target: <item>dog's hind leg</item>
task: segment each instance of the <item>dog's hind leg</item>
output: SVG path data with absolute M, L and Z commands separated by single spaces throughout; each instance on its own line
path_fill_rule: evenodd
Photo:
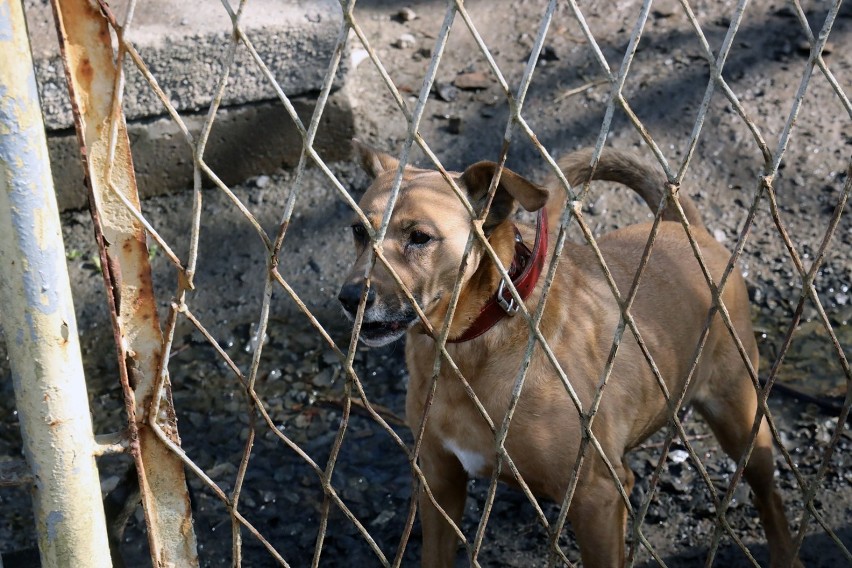
M 456 525 L 460 526 L 466 498 L 468 476 L 457 458 L 434 442 L 424 440 L 420 463 L 430 491 L 435 500 Z M 422 567 L 427 568 L 445 568 L 455 566 L 455 559 L 458 546 L 458 541 L 456 533 L 439 510 L 435 507 L 425 489 L 421 489 L 419 500 L 423 537 L 422 554 Z
M 738 355 L 734 353 L 728 359 L 730 365 L 720 365 L 717 369 L 726 373 L 711 377 L 711 385 L 694 401 L 696 409 L 708 422 L 724 450 L 733 460 L 738 461 L 747 447 L 757 411 L 757 395 Z M 770 552 L 770 561 L 773 568 L 801 567 L 801 563 L 793 554 L 792 540 L 781 497 L 775 485 L 772 439 L 766 419 L 762 418 L 753 450 L 743 473 L 753 492 L 753 500 L 763 526 Z

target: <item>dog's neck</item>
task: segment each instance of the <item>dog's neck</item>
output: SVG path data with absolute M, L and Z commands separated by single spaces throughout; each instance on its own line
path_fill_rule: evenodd
M 449 343 L 460 343 L 474 339 L 485 333 L 508 315 L 513 315 L 517 310 L 517 305 L 512 295 L 503 286 L 504 282 L 491 257 L 483 252 L 477 270 L 463 288 L 458 307 L 450 332 Z M 520 233 L 512 222 L 504 222 L 493 230 L 489 237 L 489 241 L 500 263 L 512 279 L 522 300 L 526 299 L 536 286 L 543 267 L 547 249 L 548 232 L 546 212 L 542 211 L 539 216 L 533 250 L 523 241 Z
M 483 249 L 479 267 L 463 291 L 463 300 L 465 295 L 469 296 L 478 311 L 493 295 L 501 280 L 500 273 L 487 253 Z M 515 256 L 516 234 L 517 230 L 513 222 L 507 221 L 495 227 L 488 239 L 489 243 L 494 250 L 498 259 L 505 270 L 509 271 Z

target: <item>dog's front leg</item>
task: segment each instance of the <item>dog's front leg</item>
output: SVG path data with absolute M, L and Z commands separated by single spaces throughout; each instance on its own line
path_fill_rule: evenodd
M 429 492 L 458 528 L 463 513 L 467 491 L 467 475 L 457 458 L 435 442 L 430 443 L 424 440 L 421 452 L 420 464 L 428 485 Z M 422 567 L 427 568 L 445 568 L 454 566 L 458 543 L 457 533 L 444 516 L 435 506 L 425 488 L 421 488 L 419 499 L 423 535 L 422 556 Z
M 568 515 L 575 533 L 585 568 L 622 568 L 625 563 L 625 548 L 624 535 L 627 513 L 627 509 L 619 491 L 613 481 L 603 467 L 600 460 L 593 457 L 581 474 L 580 481 L 569 509 Z M 613 465 L 627 494 L 633 488 L 633 474 L 624 464 Z

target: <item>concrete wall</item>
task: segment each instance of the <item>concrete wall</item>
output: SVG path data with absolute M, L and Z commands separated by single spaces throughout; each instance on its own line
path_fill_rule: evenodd
M 138 4 L 127 36 L 192 132 L 199 133 L 224 65 L 232 33 L 231 19 L 218 1 L 182 2 L 175 0 L 154 0 Z M 244 45 L 239 44 L 226 91 L 204 156 L 208 164 L 227 184 L 296 164 L 301 150 L 301 138 L 274 90 Z M 334 0 L 283 2 L 278 0 L 252 0 L 242 17 L 241 27 L 305 122 L 310 118 L 335 46 L 341 25 L 340 5 Z M 40 2 L 27 3 L 27 16 L 59 205 L 63 209 L 84 207 L 87 199 L 65 80 L 50 6 Z M 144 197 L 192 187 L 192 151 L 139 70 L 127 58 L 125 65 L 127 80 L 124 103 L 140 194 Z M 351 106 L 342 88 L 346 74 L 348 58 L 344 57 L 335 81 L 335 90 L 326 108 L 315 146 L 325 160 L 338 160 L 348 157 L 348 144 L 342 143 L 355 135 Z M 124 20 L 125 2 L 110 3 L 119 22 Z

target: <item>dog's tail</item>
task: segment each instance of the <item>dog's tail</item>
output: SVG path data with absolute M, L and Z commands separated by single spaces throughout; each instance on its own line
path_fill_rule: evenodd
M 635 155 L 627 152 L 604 148 L 593 174 L 590 164 L 593 153 L 593 148 L 585 148 L 569 154 L 559 160 L 559 165 L 569 183 L 573 186 L 580 186 L 591 179 L 617 182 L 629 187 L 641 196 L 655 215 L 665 191 L 666 179 L 659 170 L 650 167 Z M 688 221 L 691 225 L 704 226 L 697 208 L 694 203 L 688 196 L 681 192 L 677 197 Z M 560 219 L 565 199 L 555 199 L 551 198 L 548 203 L 548 214 L 551 219 Z M 680 218 L 673 204 L 668 204 L 662 215 L 663 220 L 679 222 Z M 547 186 L 554 189 L 561 185 L 552 175 Z

